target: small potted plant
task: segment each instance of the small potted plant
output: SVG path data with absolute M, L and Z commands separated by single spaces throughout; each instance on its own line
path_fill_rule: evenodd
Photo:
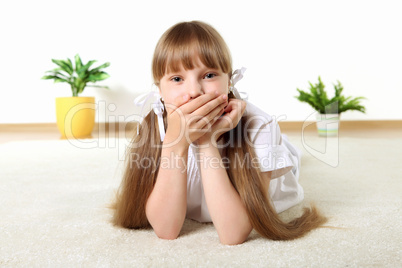
M 318 112 L 317 117 L 317 128 L 319 136 L 337 136 L 338 134 L 340 114 L 349 110 L 356 110 L 365 113 L 365 107 L 360 104 L 360 100 L 365 99 L 364 97 L 358 97 L 354 98 L 350 97 L 346 97 L 342 95 L 343 87 L 341 83 L 334 84 L 335 96 L 329 99 L 325 90 L 325 86 L 319 76 L 317 85 L 309 82 L 310 86 L 309 93 L 296 88 L 300 95 L 295 97 L 300 101 L 308 103 L 311 106 Z
M 74 59 L 74 64 L 69 58 L 66 60 L 60 60 L 52 59 L 52 62 L 56 64 L 58 67 L 45 73 L 47 74 L 41 78 L 44 79 L 53 79 L 55 83 L 60 82 L 68 83 L 70 85 L 72 92 L 72 97 L 64 97 L 56 98 L 56 106 L 57 124 L 60 132 L 63 138 L 83 138 L 90 137 L 95 123 L 95 97 L 79 97 L 78 95 L 82 93 L 86 87 L 94 87 L 109 88 L 105 86 L 99 86 L 87 83 L 93 83 L 104 80 L 110 76 L 102 70 L 110 65 L 109 61 L 95 68 L 90 67 L 97 61 L 91 60 L 84 65 L 79 55 L 77 54 Z

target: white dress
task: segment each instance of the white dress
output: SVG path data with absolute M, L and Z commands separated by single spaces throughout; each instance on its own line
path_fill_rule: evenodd
M 305 196 L 302 188 L 298 182 L 300 166 L 300 160 L 301 152 L 288 141 L 285 135 L 281 135 L 280 129 L 275 119 L 247 101 L 246 112 L 249 119 L 246 124 L 250 137 L 250 141 L 254 147 L 255 152 L 262 172 L 272 171 L 272 177 L 269 188 L 269 193 L 276 211 L 279 213 L 301 202 Z M 193 145 L 189 146 L 187 169 L 187 210 L 186 217 L 201 222 L 210 222 L 212 221 L 207 207 L 202 184 L 197 158 L 197 148 Z

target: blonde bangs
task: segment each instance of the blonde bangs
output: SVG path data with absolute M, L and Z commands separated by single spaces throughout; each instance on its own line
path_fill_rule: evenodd
M 158 43 L 155 50 L 152 67 L 153 76 L 155 85 L 159 85 L 160 80 L 166 73 L 177 72 L 183 67 L 185 70 L 192 69 L 196 66 L 196 60 L 199 59 L 207 68 L 220 69 L 223 73 L 227 73 L 230 78 L 232 71 L 232 63 L 229 50 L 223 39 L 215 29 L 207 24 L 198 21 L 188 22 L 180 23 L 167 30 Z

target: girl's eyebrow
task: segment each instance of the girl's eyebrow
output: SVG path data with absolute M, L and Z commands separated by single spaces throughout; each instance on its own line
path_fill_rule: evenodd
M 202 66 L 204 67 L 199 68 L 199 72 L 203 74 L 209 72 L 223 72 L 218 68 L 211 68 L 206 66 Z M 180 70 L 173 72 L 167 72 L 163 75 L 170 77 L 183 75 L 183 72 L 189 71 L 194 69 L 184 70 L 185 69 L 180 69 Z
M 182 75 L 178 72 L 172 72 L 168 73 L 166 73 L 165 72 L 164 77 L 172 78 L 170 77 L 179 76 Z
M 183 72 L 184 71 L 186 70 L 181 69 L 180 70 L 167 72 L 167 70 L 164 75 L 168 75 L 179 74 Z
M 206 70 L 211 71 L 218 72 L 222 72 L 220 68 L 212 68 L 206 67 Z

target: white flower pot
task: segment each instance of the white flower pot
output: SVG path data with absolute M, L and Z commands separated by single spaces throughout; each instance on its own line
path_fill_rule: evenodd
M 317 128 L 319 136 L 327 137 L 330 136 L 338 136 L 338 132 L 340 121 L 340 114 L 317 114 Z

